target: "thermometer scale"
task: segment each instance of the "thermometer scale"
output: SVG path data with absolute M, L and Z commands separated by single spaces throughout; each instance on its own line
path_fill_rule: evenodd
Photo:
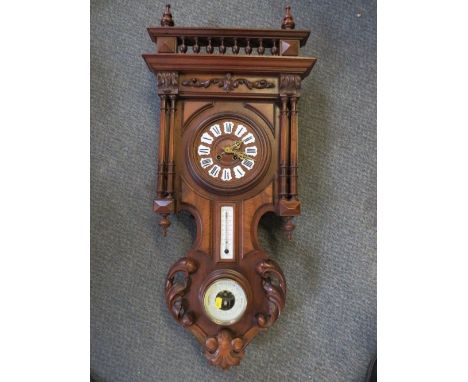
M 234 206 L 221 206 L 221 216 L 220 249 L 220 259 L 234 259 L 234 247 L 233 243 L 234 237 Z

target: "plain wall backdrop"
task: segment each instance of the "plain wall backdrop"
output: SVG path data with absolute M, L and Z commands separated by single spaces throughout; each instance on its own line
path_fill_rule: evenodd
M 160 218 L 152 212 L 157 158 L 159 106 L 154 77 L 147 68 L 140 54 L 155 51 L 145 28 L 158 25 L 166 1 L 91 1 L 91 374 L 98 381 L 300 381 L 364 381 L 369 362 L 376 353 L 376 1 L 290 1 L 297 29 L 311 29 L 311 36 L 300 54 L 319 58 L 310 76 L 303 81 L 299 110 L 299 187 L 302 209 L 292 241 L 288 243 L 279 227 L 279 218 L 268 214 L 262 221 L 259 231 L 262 245 L 281 266 L 289 283 L 285 310 L 273 328 L 257 337 L 246 349 L 246 355 L 240 366 L 226 371 L 209 367 L 195 338 L 175 322 L 166 309 L 164 298 L 165 277 L 170 266 L 188 250 L 195 235 L 193 223 L 186 213 L 173 218 L 167 239 L 163 238 L 158 223 Z M 171 1 L 176 26 L 266 28 L 279 28 L 286 4 L 281 1 Z

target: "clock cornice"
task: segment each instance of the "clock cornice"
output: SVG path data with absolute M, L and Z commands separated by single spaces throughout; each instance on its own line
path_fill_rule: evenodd
M 291 74 L 299 75 L 302 78 L 307 77 L 316 62 L 316 58 L 310 57 L 263 56 L 257 56 L 239 55 L 235 56 L 227 55 L 185 54 L 160 53 L 156 54 L 143 54 L 143 57 L 150 70 L 154 73 L 168 71 L 172 72 L 187 73 L 195 72 L 204 73 L 230 73 L 239 74 L 247 72 L 254 75 L 268 75 Z

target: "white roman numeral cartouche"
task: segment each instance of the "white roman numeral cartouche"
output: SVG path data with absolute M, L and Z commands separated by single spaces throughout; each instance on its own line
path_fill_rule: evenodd
M 201 155 L 209 155 L 210 153 L 210 148 L 206 146 L 202 145 L 199 145 L 198 148 L 198 154 Z
M 247 128 L 244 126 L 240 124 L 239 124 L 235 132 L 235 134 L 237 137 L 241 137 L 243 135 L 247 132 Z
M 217 165 L 215 165 L 209 170 L 209 174 L 213 177 L 218 177 L 220 170 L 221 172 L 221 167 Z
M 245 153 L 250 156 L 256 156 L 257 154 L 257 147 L 255 146 L 251 146 L 253 147 L 248 147 L 245 149 Z
M 210 131 L 212 132 L 215 137 L 217 137 L 221 135 L 222 133 L 221 128 L 220 130 L 220 125 L 218 124 L 216 124 L 210 127 Z
M 255 141 L 255 139 L 252 133 L 249 133 L 243 137 L 242 140 L 245 143 L 243 144 L 248 144 L 256 142 Z
M 213 162 L 212 158 L 208 157 L 210 158 L 203 158 L 200 162 L 203 169 L 204 169 L 212 165 L 213 163 Z
M 201 142 L 208 144 L 212 145 L 210 144 L 213 142 L 213 138 L 209 133 L 205 132 L 205 134 L 204 132 L 201 138 Z
M 247 159 L 244 160 L 240 163 L 246 167 L 246 168 L 250 170 L 252 169 L 254 165 L 254 161 Z
M 224 132 L 227 134 L 231 134 L 234 126 L 234 123 L 229 121 L 225 121 L 227 122 L 224 122 L 223 127 L 224 125 Z
M 239 164 L 238 166 L 234 167 L 234 174 L 237 179 L 242 178 L 245 174 L 245 172 Z
M 221 179 L 224 181 L 230 181 L 232 178 L 231 171 L 232 170 L 228 168 L 224 168 L 222 172 Z

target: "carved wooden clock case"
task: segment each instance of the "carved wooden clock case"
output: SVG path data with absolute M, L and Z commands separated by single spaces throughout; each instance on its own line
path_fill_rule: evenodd
M 172 316 L 198 339 L 210 364 L 226 368 L 240 363 L 246 347 L 259 331 L 267 329 L 276 321 L 285 303 L 286 281 L 280 268 L 258 244 L 257 227 L 261 216 L 270 210 L 282 217 L 284 229 L 290 239 L 294 225 L 291 220 L 301 212 L 297 189 L 298 101 L 301 82 L 310 72 L 316 59 L 299 56 L 299 48 L 305 44 L 310 32 L 306 30 L 294 30 L 294 21 L 288 6 L 280 30 L 204 28 L 175 28 L 169 4 L 161 20 L 161 27 L 148 28 L 149 35 L 156 44 L 156 53 L 142 55 L 150 70 L 156 75 L 160 102 L 160 132 L 157 185 L 157 196 L 154 202 L 154 211 L 162 216 L 160 224 L 165 235 L 170 223 L 168 215 L 185 209 L 196 219 L 197 235 L 192 248 L 169 269 L 165 290 L 167 305 Z

